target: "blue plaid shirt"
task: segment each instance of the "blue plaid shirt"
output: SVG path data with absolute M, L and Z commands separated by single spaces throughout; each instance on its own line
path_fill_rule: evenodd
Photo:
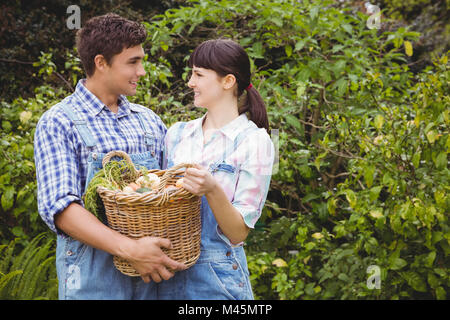
M 86 146 L 74 124 L 62 109 L 60 104 L 67 104 L 79 118 L 85 119 L 96 145 L 93 150 L 100 153 L 106 153 L 113 150 L 122 150 L 129 154 L 140 153 L 154 151 L 156 160 L 162 165 L 162 153 L 165 135 L 167 128 L 159 117 L 151 110 L 142 106 L 131 103 L 123 96 L 119 97 L 118 110 L 116 114 L 112 112 L 94 95 L 84 87 L 84 79 L 78 82 L 75 92 L 44 113 L 37 124 L 34 140 L 34 151 L 38 191 L 38 208 L 39 214 L 52 231 L 57 232 L 54 222 L 54 215 L 63 211 L 71 202 L 77 202 L 83 205 L 81 198 L 84 192 L 88 165 L 88 154 L 93 149 Z M 144 113 L 155 140 L 153 151 L 144 143 L 144 130 L 141 126 L 137 113 Z

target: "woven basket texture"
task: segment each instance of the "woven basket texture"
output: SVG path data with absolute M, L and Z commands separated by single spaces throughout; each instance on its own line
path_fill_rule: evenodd
M 183 188 L 175 188 L 176 181 L 184 175 L 185 169 L 194 166 L 190 164 L 180 164 L 166 170 L 149 170 L 160 178 L 160 183 L 158 189 L 147 193 L 126 193 L 120 190 L 112 190 L 99 186 L 97 191 L 104 204 L 108 225 L 114 230 L 133 239 L 137 239 L 148 236 L 165 238 L 170 240 L 172 244 L 172 249 L 161 248 L 169 257 L 190 267 L 196 262 L 200 254 L 201 224 L 201 216 L 200 212 L 201 198 L 192 194 Z M 113 260 L 117 269 L 124 274 L 131 276 L 139 276 L 136 270 L 124 259 L 114 256 Z M 131 160 L 125 152 L 119 151 L 112 151 L 106 155 L 103 161 L 103 166 L 115 156 L 123 158 L 131 164 Z M 135 169 L 140 176 L 140 171 Z

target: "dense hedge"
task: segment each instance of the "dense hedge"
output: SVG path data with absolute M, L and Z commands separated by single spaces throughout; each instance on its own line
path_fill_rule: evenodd
M 252 59 L 253 83 L 260 91 L 267 104 L 271 127 L 280 133 L 272 136 L 279 149 L 279 162 L 274 173 L 267 202 L 256 230 L 252 231 L 246 245 L 252 282 L 256 297 L 268 299 L 447 299 L 450 282 L 449 268 L 450 236 L 448 217 L 450 210 L 448 156 L 450 146 L 449 127 L 449 72 L 448 53 L 433 59 L 434 63 L 418 73 L 411 73 L 410 59 L 420 35 L 405 28 L 369 30 L 366 25 L 367 16 L 354 9 L 348 9 L 332 1 L 206 1 L 190 2 L 144 21 L 149 34 L 145 47 L 148 54 L 145 64 L 147 75 L 141 82 L 137 95 L 129 99 L 147 106 L 159 114 L 168 127 L 176 121 L 196 118 L 203 110 L 195 109 L 186 86 L 187 75 L 186 59 L 193 48 L 205 39 L 224 37 L 235 39 L 244 46 Z M 82 76 L 78 59 L 73 55 L 67 55 L 65 69 L 58 68 L 49 53 L 43 53 L 35 66 L 47 85 L 37 87 L 35 97 L 2 102 L 0 113 L 2 124 L 1 140 L 2 148 L 0 187 L 1 198 L 0 233 L 3 242 L 15 236 L 33 236 L 47 229 L 37 214 L 32 140 L 34 127 L 42 112 L 69 93 L 68 86 L 53 87 L 50 78 L 58 71 L 72 85 Z M 369 289 L 368 283 L 373 265 L 380 269 L 380 289 Z

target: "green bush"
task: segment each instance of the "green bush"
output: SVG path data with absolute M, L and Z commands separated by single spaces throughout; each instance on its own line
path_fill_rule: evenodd
M 191 6 L 167 11 L 147 25 L 152 56 L 164 55 L 174 65 L 200 42 L 208 38 L 229 37 L 239 41 L 247 50 L 253 62 L 254 82 L 267 102 L 272 128 L 280 129 L 280 155 L 279 172 L 274 176 L 266 207 L 261 222 L 263 230 L 254 232 L 248 242 L 247 249 L 254 288 L 258 297 L 287 299 L 426 298 L 445 299 L 449 284 L 447 256 L 449 247 L 448 212 L 448 110 L 448 64 L 446 55 L 433 66 L 416 76 L 409 71 L 405 53 L 408 43 L 414 42 L 420 34 L 400 28 L 395 31 L 380 32 L 366 29 L 366 16 L 336 7 L 329 1 L 294 2 L 282 1 L 262 1 L 250 4 L 243 1 L 200 1 Z M 191 102 L 177 92 L 185 92 L 184 83 L 174 82 L 170 90 L 175 102 L 168 111 L 175 120 L 179 119 L 180 105 L 189 106 Z M 367 286 L 367 269 L 371 264 L 380 267 L 382 290 L 370 290 Z M 180 65 L 174 79 L 185 78 L 187 73 Z
M 411 71 L 405 52 L 411 43 L 414 51 L 419 34 L 404 28 L 388 31 L 367 29 L 367 15 L 346 9 L 332 1 L 214 1 L 188 1 L 184 6 L 168 10 L 144 22 L 149 33 L 145 48 L 147 54 L 144 64 L 147 74 L 142 80 L 136 96 L 129 99 L 155 110 L 168 126 L 177 121 L 198 117 L 203 111 L 194 107 L 185 82 L 190 72 L 186 67 L 187 56 L 198 44 L 207 39 L 225 37 L 238 41 L 248 52 L 252 62 L 253 82 L 266 101 L 272 129 L 279 129 L 279 160 L 262 216 L 255 230 L 251 232 L 246 247 L 252 284 L 257 299 L 447 299 L 449 289 L 449 185 L 448 154 L 450 146 L 449 129 L 449 71 L 448 54 L 434 58 L 434 64 L 417 73 Z M 35 124 L 42 113 L 69 93 L 68 87 L 54 88 L 50 83 L 37 88 L 35 98 L 3 101 L 0 109 L 2 154 L 0 161 L 1 232 L 2 243 L 16 236 L 33 237 L 47 228 L 37 215 L 32 139 Z M 35 63 L 38 74 L 51 77 L 56 70 L 73 86 L 81 76 L 79 61 L 70 55 L 64 70 L 57 70 L 49 50 Z M 371 265 L 379 266 L 381 289 L 368 289 Z M 3 283 L 20 271 L 10 270 Z
M 45 241 L 42 240 L 49 234 L 44 233 L 33 238 L 21 251 L 17 250 L 17 243 L 23 242 L 17 238 L 6 245 L 0 245 L 0 300 L 56 299 L 58 290 L 55 263 L 55 251 L 54 246 L 55 240 L 50 238 Z

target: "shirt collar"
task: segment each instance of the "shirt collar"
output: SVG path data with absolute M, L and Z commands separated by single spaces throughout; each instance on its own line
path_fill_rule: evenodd
M 248 127 L 249 123 L 249 121 L 245 113 L 243 113 L 220 129 L 221 132 L 227 136 L 230 140 L 234 141 L 234 140 L 238 134 Z
M 101 101 L 91 92 L 85 87 L 85 83 L 86 79 L 82 79 L 78 81 L 74 94 L 78 97 L 77 98 L 82 102 L 82 106 L 93 116 L 96 116 L 107 106 Z M 125 116 L 130 114 L 130 110 L 137 112 L 142 112 L 139 108 L 134 107 L 127 99 L 124 95 L 119 95 L 118 100 L 118 110 L 117 117 Z
M 249 125 L 249 121 L 245 113 L 243 113 L 233 120 L 218 130 L 231 140 L 234 141 L 237 135 Z M 207 115 L 206 112 L 202 117 L 192 121 L 191 126 L 187 126 L 184 133 L 188 136 L 195 134 L 203 134 L 202 127 L 203 122 Z

